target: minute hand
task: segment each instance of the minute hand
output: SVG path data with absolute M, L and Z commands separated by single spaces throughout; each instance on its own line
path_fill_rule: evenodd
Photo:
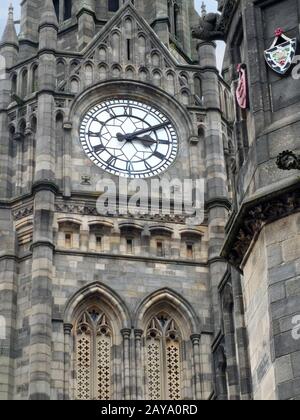
M 171 122 L 166 122 L 161 124 L 160 124 L 153 127 L 149 127 L 149 128 L 138 131 L 134 133 L 125 135 L 123 138 L 123 139 L 127 140 L 131 140 L 136 138 L 136 137 L 140 135 L 145 134 L 151 131 L 155 131 L 159 129 L 163 128 L 169 125 L 170 123 Z

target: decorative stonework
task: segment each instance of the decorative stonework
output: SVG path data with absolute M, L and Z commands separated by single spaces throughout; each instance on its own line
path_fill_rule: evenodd
M 279 169 L 284 170 L 300 170 L 300 156 L 291 151 L 283 151 L 278 157 L 276 162 Z
M 181 339 L 175 321 L 166 314 L 161 314 L 151 320 L 147 333 L 146 344 L 147 375 L 148 381 L 148 398 L 151 400 L 181 400 L 181 357 L 180 353 Z
M 76 389 L 76 395 L 78 400 L 88 400 L 92 399 L 101 400 L 111 400 L 111 353 L 112 343 L 111 332 L 106 314 L 100 313 L 96 308 L 92 308 L 82 314 L 78 323 L 75 340 L 76 340 L 76 370 L 77 374 Z
M 12 212 L 14 220 L 19 220 L 29 216 L 33 215 L 33 211 L 34 209 L 33 204 L 31 204 L 26 206 L 25 206 L 16 210 L 12 210 L 14 211 Z
M 234 12 L 238 3 L 238 0 L 227 0 L 223 2 L 221 10 L 222 10 L 222 14 L 216 13 L 209 13 L 205 15 L 200 18 L 200 25 L 192 30 L 192 35 L 194 38 L 199 39 L 203 41 L 211 41 L 220 40 L 225 41 Z
M 72 202 L 72 203 L 57 202 L 55 206 L 56 211 L 60 213 L 69 213 L 83 215 L 87 215 L 100 216 L 97 210 L 96 205 Z M 147 220 L 161 222 L 167 222 L 184 224 L 186 221 L 186 217 L 183 215 L 175 215 L 169 214 L 165 215 L 161 214 L 153 214 L 149 215 L 145 214 L 135 214 L 134 218 L 141 220 Z M 122 217 L 122 215 L 119 216 Z
M 244 259 L 252 243 L 258 236 L 263 227 L 267 224 L 288 216 L 296 212 L 300 211 L 300 188 L 280 194 L 271 196 L 265 196 L 263 200 L 247 203 L 240 211 L 234 223 L 234 226 L 228 234 L 228 238 L 225 244 L 221 255 L 226 258 L 236 268 L 240 269 Z

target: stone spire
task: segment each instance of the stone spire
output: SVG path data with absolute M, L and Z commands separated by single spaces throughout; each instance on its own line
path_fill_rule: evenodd
M 45 3 L 41 16 L 40 28 L 41 27 L 46 25 L 47 26 L 51 25 L 57 27 L 58 27 L 58 22 L 55 10 L 54 5 L 52 0 L 46 0 Z
M 11 45 L 16 46 L 18 47 L 19 43 L 18 44 L 18 39 L 14 23 L 13 8 L 12 4 L 11 3 L 9 7 L 8 18 L 7 23 L 2 37 L 1 44 L 7 44 Z
M 201 7 L 201 13 L 203 19 L 206 15 L 207 13 L 206 5 L 204 1 L 203 0 Z
M 55 12 L 54 5 L 52 0 L 46 0 L 41 14 L 41 18 L 39 28 L 39 51 L 44 49 L 49 50 L 56 50 L 57 46 L 57 36 L 59 27 L 57 17 Z

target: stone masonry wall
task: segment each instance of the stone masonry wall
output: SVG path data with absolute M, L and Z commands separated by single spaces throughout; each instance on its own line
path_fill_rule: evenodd
M 245 266 L 243 283 L 246 308 L 246 321 L 248 330 L 250 346 L 250 356 L 255 399 L 298 399 L 300 395 L 300 372 L 299 368 L 300 352 L 300 341 L 293 338 L 293 318 L 300 315 L 300 289 L 299 285 L 300 267 L 299 261 L 300 245 L 300 216 L 296 214 L 266 226 L 256 244 Z

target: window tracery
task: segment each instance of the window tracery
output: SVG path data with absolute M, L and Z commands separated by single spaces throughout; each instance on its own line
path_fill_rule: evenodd
M 77 375 L 76 398 L 80 400 L 111 400 L 111 381 L 112 337 L 112 333 L 109 320 L 107 316 L 96 308 L 92 307 L 81 315 L 77 324 L 76 333 L 76 367 Z
M 175 321 L 168 314 L 162 313 L 152 319 L 148 326 L 146 337 L 146 374 L 148 382 L 148 399 L 153 400 L 181 400 L 181 346 L 182 342 L 180 333 Z

